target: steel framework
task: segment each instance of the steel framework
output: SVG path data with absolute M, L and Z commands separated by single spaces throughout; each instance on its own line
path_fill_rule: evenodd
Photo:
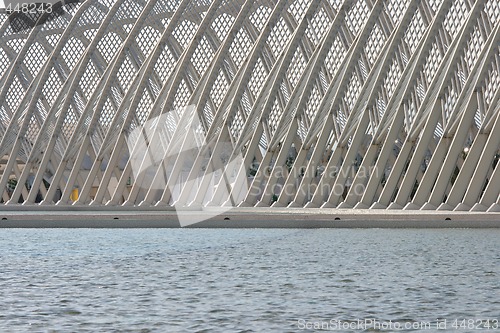
M 30 26 L 18 16 L 0 15 L 0 196 L 3 205 L 130 205 L 155 206 L 190 205 L 219 206 L 228 204 L 250 206 L 499 211 L 500 153 L 500 2 L 496 0 L 194 0 L 89 0 L 65 3 L 54 17 L 37 17 L 38 23 Z M 182 110 L 193 104 L 206 144 L 190 161 L 188 170 L 184 154 L 167 161 L 171 171 L 167 183 L 177 182 L 180 177 L 197 182 L 183 182 L 175 199 L 167 186 L 154 185 L 164 163 L 148 166 L 155 176 L 151 179 L 133 172 L 131 157 L 136 149 L 131 132 L 151 125 L 158 116 L 170 113 L 170 132 L 151 127 L 168 149 L 186 144 L 174 138 L 186 116 Z M 224 173 L 246 179 L 246 186 L 225 179 Z M 223 169 L 220 177 L 205 178 L 199 176 Z M 227 163 L 228 157 L 242 156 L 241 163 Z

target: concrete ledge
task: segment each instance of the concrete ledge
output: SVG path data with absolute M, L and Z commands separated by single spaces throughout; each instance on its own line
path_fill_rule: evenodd
M 214 217 L 210 210 L 202 211 L 183 211 L 183 214 L 198 219 L 206 217 L 204 221 L 186 226 L 188 228 L 500 228 L 500 213 L 494 212 L 468 212 L 446 211 L 347 209 L 340 209 L 268 208 L 235 208 L 224 213 Z M 143 209 L 125 209 L 114 207 L 99 207 L 99 211 L 93 207 L 62 210 L 58 208 L 43 210 L 21 209 L 0 211 L 0 228 L 181 228 L 176 212 L 171 210 Z

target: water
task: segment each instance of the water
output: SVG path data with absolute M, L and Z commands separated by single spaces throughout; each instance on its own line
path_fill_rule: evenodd
M 500 320 L 500 230 L 325 230 L 219 230 L 155 229 L 100 230 L 83 229 L 7 230 L 0 230 L 0 332 L 128 332 L 286 332 L 309 331 L 320 328 L 341 331 L 395 331 L 388 323 L 413 324 L 425 321 L 435 325 L 437 319 L 446 319 L 447 331 L 473 332 L 465 326 L 458 330 L 451 327 L 453 320 L 483 319 Z M 336 330 L 343 325 L 370 318 L 379 322 L 379 327 L 357 326 L 353 329 Z M 436 331 L 421 327 L 412 331 Z

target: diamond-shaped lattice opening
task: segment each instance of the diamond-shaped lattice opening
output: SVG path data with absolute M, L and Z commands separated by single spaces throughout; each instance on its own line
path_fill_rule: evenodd
M 233 138 L 233 141 L 236 141 L 239 137 L 244 124 L 243 116 L 242 118 L 241 114 L 242 110 L 239 107 L 235 114 L 230 125 L 230 132 Z
M 24 89 L 20 81 L 17 76 L 15 76 L 10 87 L 9 87 L 6 98 L 7 103 L 10 109 L 12 110 L 16 109 L 19 105 L 22 99 L 18 97 L 24 95 Z
M 427 0 L 427 2 L 433 12 L 436 12 L 443 1 L 444 0 Z
M 161 35 L 159 31 L 149 26 L 145 26 L 138 34 L 136 38 L 136 42 L 140 50 L 145 57 L 147 57 L 154 47 L 159 39 Z
M 85 71 L 80 80 L 79 85 L 83 92 L 84 92 L 86 99 L 89 99 L 99 81 L 100 74 L 97 69 L 98 67 L 94 65 L 93 61 L 89 61 Z
M 399 81 L 401 77 L 402 73 L 398 62 L 397 59 L 393 59 L 392 63 L 387 74 L 383 85 L 386 90 L 387 97 L 389 100 L 392 96 Z
M 443 55 L 440 50 L 437 44 L 439 42 L 435 41 L 433 45 L 431 50 L 427 58 L 426 59 L 423 71 L 425 75 L 426 83 L 429 84 L 437 73 L 437 70 L 441 62 Z
M 51 47 L 54 48 L 59 40 L 61 36 L 60 34 L 50 34 L 52 35 L 47 35 L 46 38 Z
M 126 91 L 130 85 L 131 82 L 135 75 L 136 71 L 136 69 L 131 60 L 130 57 L 125 57 L 125 58 L 118 71 L 117 76 L 119 82 L 121 87 L 122 87 L 123 91 Z M 120 92 L 120 96 L 122 95 Z
M 271 109 L 271 111 L 269 115 L 267 122 L 272 135 L 273 134 L 274 134 L 276 130 L 283 111 L 282 107 L 279 104 L 278 98 L 276 98 Z
M 41 27 L 40 31 L 44 32 L 51 31 L 58 29 L 64 29 L 70 21 L 71 17 L 70 15 L 58 15 L 54 12 L 51 13 L 51 14 L 46 20 Z
M 174 99 L 173 106 L 172 104 L 173 109 L 178 109 L 182 107 L 187 106 L 188 101 L 191 94 L 191 93 L 187 85 L 185 80 L 183 79 L 179 85 Z
M 397 25 L 400 21 L 409 3 L 409 1 L 394 0 L 391 0 L 386 3 L 385 9 L 388 15 L 387 14 L 388 19 L 392 22 L 393 25 Z
M 283 51 L 284 47 L 288 42 L 291 35 L 291 33 L 288 28 L 283 17 L 281 17 L 276 25 L 272 30 L 268 38 L 267 42 L 269 46 L 274 57 L 276 57 Z
M 32 76 L 36 76 L 44 64 L 47 57 L 44 47 L 40 43 L 36 42 L 30 47 L 24 58 L 24 63 L 32 75 Z
M 243 27 L 238 32 L 229 50 L 229 53 L 233 61 L 236 68 L 239 68 L 243 62 L 250 53 L 253 42 Z
M 71 106 L 67 110 L 62 127 L 62 130 L 66 138 L 70 138 L 74 131 L 78 122 L 78 118 L 74 111 L 73 107 Z
M 183 48 L 186 48 L 189 44 L 193 37 L 198 27 L 194 22 L 187 20 L 183 20 L 178 24 L 174 30 L 172 35 Z
M 138 124 L 141 126 L 145 123 L 153 105 L 152 101 L 149 94 L 145 88 L 142 93 L 142 96 L 140 101 L 137 107 L 137 110 L 131 110 L 135 113 L 134 114 L 138 121 Z
M 155 72 L 159 77 L 164 84 L 170 75 L 177 61 L 172 54 L 168 48 L 169 47 L 165 47 L 159 56 L 154 67 Z
M 165 28 L 170 24 L 171 20 L 170 18 L 162 18 L 160 21 L 164 28 Z
M 453 38 L 455 37 L 465 22 L 468 14 L 468 10 L 464 0 L 454 0 L 451 8 L 445 18 L 443 25 L 446 30 L 451 36 Z
M 122 38 L 117 34 L 112 32 L 108 32 L 110 33 L 105 34 L 97 45 L 97 49 L 105 60 L 108 65 L 116 53 L 119 49 L 122 42 Z
M 296 86 L 307 64 L 303 54 L 301 48 L 297 48 L 292 59 L 290 63 L 290 65 L 287 71 L 287 77 L 293 89 Z
M 122 28 L 125 33 L 125 34 L 129 35 L 134 25 L 132 24 L 125 24 L 121 26 L 123 27 Z
M 263 6 L 259 6 L 250 16 L 250 21 L 256 29 L 258 31 L 262 31 L 262 30 L 266 24 L 269 17 L 272 12 L 272 11 L 269 7 Z
M 325 61 L 326 67 L 331 77 L 335 77 L 334 76 L 339 68 L 341 63 L 345 57 L 346 51 L 341 40 L 339 36 L 337 36 L 334 41 L 326 57 Z
M 121 4 L 119 8 L 113 17 L 111 24 L 116 24 L 120 21 L 123 20 L 127 20 L 131 18 L 138 18 L 143 8 L 143 6 L 144 2 L 139 2 L 132 0 L 126 0 L 121 2 Z
M 212 29 L 216 34 L 216 35 L 219 39 L 219 41 L 223 41 L 224 39 L 227 35 L 231 26 L 235 19 L 234 17 L 228 14 L 224 13 L 223 13 L 217 17 L 212 24 Z
M 329 25 L 330 21 L 324 9 L 321 6 L 317 11 L 314 16 L 310 22 L 306 30 L 306 34 L 308 38 L 313 44 L 314 46 L 318 45 L 320 41 L 326 32 Z
M 334 11 L 338 11 L 340 7 L 343 3 L 345 1 L 341 0 L 329 0 L 327 1 L 328 5 L 332 7 Z
M 288 12 L 292 15 L 296 22 L 299 22 L 302 18 L 305 12 L 311 1 L 312 0 L 297 0 L 291 4 L 288 10 Z
M 382 31 L 378 25 L 375 25 L 371 32 L 370 36 L 368 40 L 365 48 L 365 52 L 370 63 L 372 65 L 374 64 L 384 44 L 386 39 L 382 32 Z
M 369 10 L 365 0 L 358 0 L 356 3 L 349 11 L 346 18 L 346 24 L 352 34 L 352 35 L 356 36 L 359 32 L 361 28 L 365 23 L 369 13 Z
M 305 114 L 309 120 L 310 121 L 311 121 L 315 118 L 317 111 L 318 113 L 318 108 L 321 101 L 322 96 L 317 86 L 317 84 L 314 84 L 311 94 L 308 101 L 307 100 Z
M 74 68 L 78 60 L 82 55 L 85 49 L 83 43 L 78 39 L 74 37 L 70 37 L 64 46 L 61 51 L 60 55 L 70 70 Z
M 405 103 L 404 108 L 405 116 L 406 114 L 405 121 L 405 128 L 408 132 L 413 124 L 417 111 L 417 107 L 416 102 L 413 97 L 414 96 L 412 93 L 412 97 Z
M 455 105 L 457 101 L 459 92 L 455 91 L 451 86 L 448 90 L 447 88 L 443 97 L 443 112 L 445 117 L 445 121 L 449 119 L 454 109 Z
M 499 23 L 500 15 L 500 2 L 497 0 L 490 0 L 486 3 L 485 7 L 485 11 L 492 25 L 493 26 L 494 26 Z
M 0 78 L 5 72 L 5 71 L 8 67 L 9 66 L 10 60 L 6 53 L 3 49 L 3 47 L 0 47 Z
M 84 31 L 83 34 L 87 39 L 88 41 L 93 40 L 93 39 L 97 33 L 97 29 L 88 29 Z
M 267 73 L 265 69 L 261 58 L 259 57 L 253 70 L 248 84 L 248 88 L 249 88 L 251 92 L 253 97 L 256 97 L 262 87 L 263 84 L 267 75 Z
M 34 144 L 39 133 L 40 129 L 40 125 L 38 121 L 37 120 L 35 115 L 33 115 L 30 120 L 27 130 L 24 136 L 28 141 L 30 143 L 30 147 Z M 29 151 L 26 152 L 29 153 Z
M 160 15 L 165 13 L 171 15 L 176 11 L 180 3 L 180 1 L 179 1 L 158 0 L 160 1 L 157 1 L 152 10 L 151 14 L 154 15 Z
M 42 90 L 42 94 L 49 104 L 51 106 L 52 106 L 59 92 L 62 82 L 59 77 L 56 70 L 53 67 L 50 71 L 49 77 L 48 78 L 44 85 L 43 89 Z
M 344 97 L 345 102 L 348 107 L 349 111 L 353 109 L 356 100 L 358 96 L 361 89 L 361 83 L 356 73 L 353 73 L 349 82 L 348 87 L 348 88 Z
M 78 11 L 81 6 L 82 3 L 80 2 L 73 2 L 71 3 L 65 3 L 62 8 L 64 11 L 70 15 L 70 17 L 74 16 Z
M 418 9 L 413 16 L 410 23 L 407 28 L 404 36 L 404 40 L 409 48 L 411 53 L 415 52 L 416 49 L 422 37 L 425 32 L 427 26 L 425 24 L 419 9 Z
M 218 108 L 221 104 L 224 96 L 228 88 L 228 83 L 225 76 L 223 69 L 220 69 L 217 77 L 213 85 L 210 95 L 215 107 Z
M 214 55 L 214 51 L 211 46 L 206 36 L 203 36 L 199 43 L 199 44 L 194 53 L 191 60 L 196 70 L 200 77 L 204 74 Z
M 98 123 L 100 127 L 107 130 L 109 127 L 113 118 L 115 111 L 113 104 L 110 98 L 107 98 L 102 110 L 100 116 Z
M 77 26 L 81 26 L 80 27 L 98 23 L 98 22 L 102 22 L 106 14 L 107 13 L 102 10 L 106 7 L 98 6 L 96 2 L 95 5 L 93 5 L 89 6 L 87 10 L 84 11 L 81 15 L 78 20 Z
M 492 103 L 494 96 L 500 88 L 500 68 L 497 66 L 500 62 L 500 56 L 498 52 L 495 56 L 495 60 L 496 66 L 494 64 L 490 69 L 487 75 L 484 85 L 484 96 L 485 102 L 487 107 L 494 107 Z
M 478 59 L 481 51 L 485 43 L 485 41 L 483 38 L 478 26 L 475 26 L 473 32 L 472 32 L 468 41 L 464 56 L 466 65 L 470 71 Z

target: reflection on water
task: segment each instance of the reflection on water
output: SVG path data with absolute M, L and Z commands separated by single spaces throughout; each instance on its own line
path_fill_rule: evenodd
M 404 322 L 430 321 L 439 318 L 455 319 L 480 318 L 500 319 L 500 230 L 340 230 L 327 229 L 305 230 L 208 230 L 130 229 L 124 230 L 54 229 L 20 230 L 0 230 L 0 331 L 90 331 L 194 332 L 199 331 L 227 332 L 301 331 L 299 323 L 336 320 L 343 321 L 372 318 L 383 321 Z

